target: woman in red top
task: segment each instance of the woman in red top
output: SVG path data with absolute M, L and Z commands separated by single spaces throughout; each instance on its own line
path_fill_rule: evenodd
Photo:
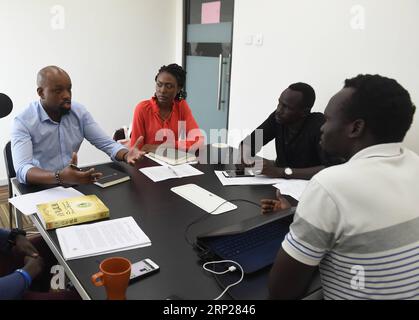
M 161 67 L 155 79 L 156 83 L 156 91 L 155 96 L 151 99 L 140 102 L 136 107 L 132 124 L 131 145 L 142 135 L 145 141 L 137 147 L 145 151 L 154 151 L 160 144 L 165 143 L 171 147 L 187 151 L 189 150 L 193 151 L 198 149 L 204 142 L 204 138 L 199 128 L 185 99 L 187 93 L 183 90 L 186 80 L 186 73 L 181 66 L 174 64 Z

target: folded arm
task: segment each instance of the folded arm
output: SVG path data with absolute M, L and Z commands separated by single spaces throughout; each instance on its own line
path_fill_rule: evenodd
M 263 168 L 262 173 L 270 177 L 275 178 L 299 179 L 309 180 L 316 174 L 326 167 L 322 165 L 312 167 L 302 168 L 292 168 L 292 174 L 288 175 L 285 174 L 285 168 L 277 167 L 275 161 L 265 160 L 263 163 Z

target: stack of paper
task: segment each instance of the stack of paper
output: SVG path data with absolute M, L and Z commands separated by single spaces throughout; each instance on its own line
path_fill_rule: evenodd
M 188 164 L 182 164 L 184 165 L 172 166 L 159 166 L 149 167 L 140 169 L 138 170 L 148 177 L 154 182 L 157 182 L 169 179 L 178 178 L 182 178 L 191 176 L 202 175 L 203 173 L 195 168 Z
M 309 182 L 309 180 L 287 179 L 283 179 L 277 184 L 273 186 L 279 190 L 280 190 L 281 194 L 289 195 L 290 196 L 299 201 L 300 198 L 303 193 Z
M 163 166 L 167 166 L 168 164 L 167 162 L 160 160 L 156 158 L 149 154 L 147 154 L 144 156 L 151 160 Z M 189 164 L 198 164 L 198 161 L 195 156 L 195 159 L 190 159 L 186 162 Z
M 14 197 L 9 199 L 9 201 L 14 207 L 25 215 L 29 215 L 37 213 L 37 206 L 38 204 L 50 202 L 68 198 L 83 196 L 83 194 L 73 188 L 56 187 L 38 192 L 26 194 L 21 196 Z
M 76 226 L 67 227 L 56 230 L 60 246 L 65 260 L 69 260 L 99 255 L 134 249 L 151 245 L 151 241 L 138 225 L 132 217 L 124 218 Z
M 215 171 L 216 176 L 218 177 L 223 186 L 244 185 L 274 185 L 275 188 L 279 189 L 282 194 L 289 195 L 298 201 L 309 182 L 309 180 L 290 179 L 274 178 L 270 178 L 264 175 L 257 175 L 253 177 L 246 177 L 228 178 L 223 175 L 221 171 Z
M 170 148 L 162 148 L 161 150 L 157 149 L 156 152 L 152 152 L 148 153 L 149 157 L 154 160 L 154 159 L 165 162 L 166 163 L 170 165 L 176 165 L 193 162 L 197 160 L 195 155 L 193 154 L 188 153 L 182 150 Z

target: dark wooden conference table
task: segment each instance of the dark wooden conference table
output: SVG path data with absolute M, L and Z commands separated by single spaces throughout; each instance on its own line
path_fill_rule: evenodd
M 76 186 L 75 188 L 84 194 L 96 194 L 110 210 L 110 219 L 132 216 L 151 241 L 152 245 L 148 247 L 104 255 L 66 261 L 63 258 L 55 230 L 45 231 L 36 217 L 32 216 L 33 221 L 53 252 L 59 262 L 65 269 L 66 273 L 83 299 L 106 299 L 105 288 L 92 285 L 91 275 L 99 271 L 99 263 L 107 257 L 122 256 L 134 263 L 148 257 L 160 266 L 160 272 L 129 285 L 127 292 L 127 299 L 163 300 L 172 296 L 187 300 L 211 300 L 218 296 L 223 290 L 212 274 L 204 270 L 196 251 L 185 239 L 185 230 L 188 224 L 203 216 L 201 221 L 191 226 L 188 235 L 188 239 L 195 239 L 196 235 L 261 214 L 260 208 L 246 202 L 234 202 L 238 209 L 219 215 L 210 215 L 203 210 L 171 191 L 172 187 L 193 183 L 227 200 L 236 199 L 244 199 L 258 204 L 262 198 L 275 198 L 275 190 L 271 185 L 234 186 L 223 186 L 216 176 L 214 170 L 232 169 L 232 165 L 199 164 L 194 166 L 205 175 L 163 181 L 155 183 L 138 171 L 139 168 L 157 165 L 153 160 L 146 158 L 134 167 L 124 164 L 110 163 L 94 166 L 99 173 L 102 167 L 111 166 L 127 173 L 131 176 L 131 180 L 103 189 L 95 185 Z M 239 293 L 239 299 L 267 299 L 267 281 L 269 267 L 249 277 L 245 276 L 244 281 L 232 290 Z M 14 186 L 22 194 L 39 191 L 39 187 L 21 185 L 14 180 Z M 319 295 L 320 283 L 317 278 L 307 292 L 307 297 Z M 227 294 L 222 298 L 227 299 L 232 298 Z

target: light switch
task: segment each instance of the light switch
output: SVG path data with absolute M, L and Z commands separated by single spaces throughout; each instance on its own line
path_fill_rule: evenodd
M 253 45 L 253 35 L 247 35 L 245 38 L 245 44 L 248 45 Z
M 254 42 L 256 46 L 262 46 L 264 41 L 263 36 L 263 34 L 259 34 L 255 35 L 255 37 Z

